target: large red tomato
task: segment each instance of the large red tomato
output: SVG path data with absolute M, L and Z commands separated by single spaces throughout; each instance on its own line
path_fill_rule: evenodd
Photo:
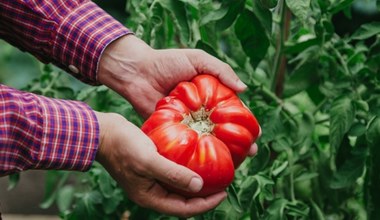
M 254 116 L 233 91 L 224 85 L 217 79 L 209 75 L 198 75 L 190 82 L 181 82 L 174 88 L 168 96 L 162 99 L 157 103 L 155 111 L 142 126 L 142 130 L 150 137 L 157 147 L 159 153 L 165 157 L 177 163 L 187 167 L 199 174 L 203 179 L 204 185 L 201 191 L 195 194 L 191 194 L 180 192 L 188 196 L 206 196 L 224 190 L 232 181 L 234 177 L 234 169 L 238 167 L 246 157 L 251 145 L 255 141 L 259 134 L 260 128 L 258 123 Z

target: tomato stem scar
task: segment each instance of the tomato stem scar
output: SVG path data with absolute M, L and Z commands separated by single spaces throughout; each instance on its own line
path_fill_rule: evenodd
M 208 118 L 211 112 L 208 111 L 207 112 L 203 106 L 200 110 L 192 112 L 186 117 L 185 116 L 184 120 L 181 122 L 187 125 L 194 130 L 200 135 L 205 134 L 210 134 L 213 129 L 214 125 L 212 121 Z

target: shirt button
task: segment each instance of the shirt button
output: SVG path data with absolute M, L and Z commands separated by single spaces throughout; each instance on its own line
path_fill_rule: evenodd
M 73 65 L 69 65 L 68 67 L 70 70 L 71 71 L 76 74 L 80 73 L 79 72 L 79 69 Z

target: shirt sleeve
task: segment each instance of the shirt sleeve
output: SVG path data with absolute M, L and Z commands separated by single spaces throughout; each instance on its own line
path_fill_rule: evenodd
M 99 127 L 95 113 L 84 103 L 75 101 L 71 101 L 47 98 L 30 93 L 19 91 L 9 87 L 0 84 L 0 176 L 29 169 L 56 169 L 85 171 L 90 168 L 95 158 L 99 142 Z
M 100 57 L 106 46 L 116 39 L 131 32 L 121 24 L 92 2 L 88 0 L 41 0 L 37 1 L 23 0 L 6 0 L 0 2 L 0 37 L 4 39 L 8 42 L 24 51 L 30 52 L 40 60 L 45 63 L 51 62 L 70 73 L 80 80 L 90 84 L 98 84 L 96 76 Z

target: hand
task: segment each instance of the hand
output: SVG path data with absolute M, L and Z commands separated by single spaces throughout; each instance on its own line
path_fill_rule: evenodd
M 99 66 L 98 79 L 102 84 L 106 85 L 124 97 L 132 104 L 139 114 L 146 118 L 153 112 L 157 101 L 165 96 L 181 81 L 188 81 L 198 74 L 210 74 L 219 78 L 224 84 L 237 92 L 242 92 L 247 86 L 239 79 L 230 66 L 214 57 L 198 49 L 178 49 L 154 50 L 141 40 L 132 35 L 127 35 L 117 40 L 106 48 L 101 58 Z
M 125 191 L 130 199 L 140 205 L 166 214 L 182 217 L 188 217 L 200 214 L 214 208 L 226 198 L 226 192 L 222 192 L 203 198 L 195 198 L 187 199 L 179 195 L 171 193 L 162 188 L 158 181 L 177 187 L 180 189 L 192 192 L 198 192 L 202 187 L 203 183 L 201 177 L 189 169 L 173 162 L 159 155 L 153 142 L 140 130 L 121 116 L 116 114 L 96 112 L 100 127 L 100 144 L 96 158 Z
M 238 93 L 246 89 L 246 85 L 240 80 L 229 65 L 208 54 L 201 50 L 195 49 L 178 49 L 154 50 L 144 42 L 133 35 L 127 35 L 115 41 L 105 49 L 99 64 L 98 80 L 124 97 L 131 103 L 139 114 L 146 118 L 153 113 L 156 104 L 159 100 L 167 95 L 179 82 L 190 80 L 198 74 L 210 74 L 218 77 L 220 81 Z M 257 152 L 257 145 L 254 143 L 250 149 L 248 156 L 254 156 Z

